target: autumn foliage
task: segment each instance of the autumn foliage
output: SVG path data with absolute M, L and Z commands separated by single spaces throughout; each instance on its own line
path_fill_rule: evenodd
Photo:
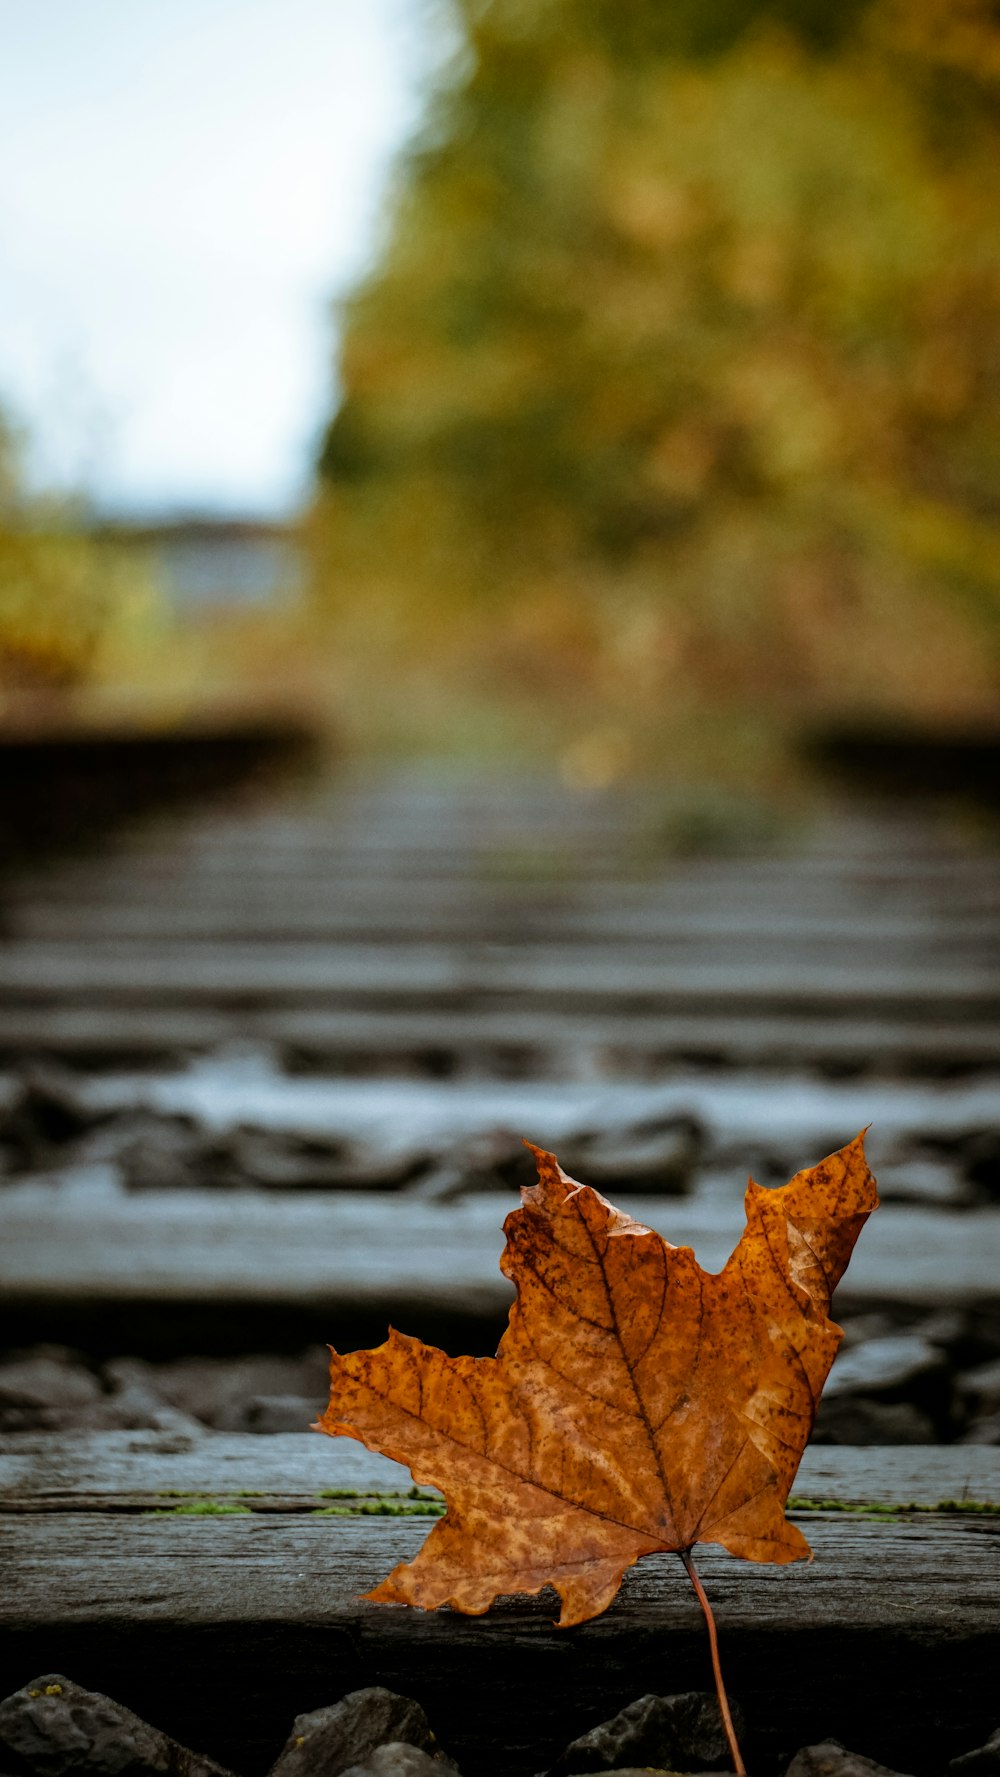
M 331 1358 L 331 1401 L 318 1430 L 352 1437 L 408 1466 L 416 1482 L 441 1488 L 449 1506 L 413 1562 L 398 1566 L 370 1597 L 432 1609 L 447 1603 L 467 1614 L 482 1614 L 500 1593 L 536 1593 L 551 1584 L 561 1597 L 563 1626 L 585 1621 L 611 1604 L 626 1569 L 643 1555 L 713 1543 L 752 1561 L 785 1563 L 810 1555 L 808 1544 L 783 1511 L 842 1334 L 829 1317 L 830 1298 L 877 1197 L 860 1138 L 776 1191 L 749 1184 L 744 1235 L 721 1273 L 703 1272 L 690 1248 L 676 1247 L 561 1171 L 554 1155 L 535 1148 L 539 1177 L 504 1224 L 508 1243 L 500 1266 L 518 1291 L 495 1359 L 455 1357 L 394 1331 L 379 1348 Z
M 870 707 L 908 719 L 991 718 L 1000 668 L 1000 557 L 994 416 L 1000 391 L 1000 21 L 985 0 L 629 0 L 460 0 L 452 10 L 464 39 L 398 179 L 377 265 L 343 309 L 338 408 L 325 439 L 313 533 L 317 593 L 340 662 L 359 655 L 362 700 L 380 694 L 372 659 L 426 673 L 443 660 L 483 695 L 500 683 L 558 697 L 563 721 L 617 724 L 635 745 L 699 698 L 787 715 Z

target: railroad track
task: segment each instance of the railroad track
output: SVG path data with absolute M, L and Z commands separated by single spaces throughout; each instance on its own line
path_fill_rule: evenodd
M 10 1105 L 26 1064 L 70 1065 L 82 1113 L 106 1133 L 11 1160 L 3 1279 L 8 1317 L 60 1298 L 183 1299 L 186 1287 L 232 1299 L 322 1294 L 317 1253 L 326 1249 L 330 1295 L 349 1294 L 358 1244 L 378 1255 L 375 1280 L 393 1302 L 393 1269 L 412 1278 L 414 1251 L 427 1255 L 416 1296 L 476 1294 L 494 1315 L 492 1209 L 472 1208 L 464 1262 L 450 1254 L 445 1278 L 432 1276 L 435 1213 L 443 1226 L 468 1185 L 483 1189 L 483 1142 L 503 1152 L 520 1133 L 559 1147 L 609 1190 L 663 1192 L 685 1191 L 684 1205 L 657 1208 L 658 1226 L 706 1242 L 709 1258 L 737 1231 L 745 1174 L 777 1180 L 872 1124 L 871 1151 L 889 1205 L 852 1271 L 864 1296 L 948 1302 L 986 1296 L 1000 1257 L 1000 880 L 995 853 L 966 842 L 941 809 L 838 806 L 737 855 L 681 856 L 664 837 L 664 809 L 650 790 L 579 794 L 552 784 L 400 773 L 347 779 L 307 799 L 194 816 L 137 832 L 106 851 L 7 879 L 0 950 L 0 1048 Z M 156 1130 L 194 1128 L 207 1139 L 164 1175 Z M 268 1165 L 217 1154 L 234 1130 L 271 1143 Z M 313 1191 L 332 1186 L 324 1205 L 290 1201 L 305 1169 Z M 315 1147 L 313 1171 L 287 1156 L 294 1141 Z M 114 1128 L 130 1133 L 129 1165 L 122 1176 Z M 514 1189 L 494 1165 L 493 1187 Z
M 458 1349 L 491 1350 L 510 1299 L 496 1262 L 523 1165 L 520 1135 L 556 1147 L 575 1171 L 716 1269 L 739 1234 L 746 1172 L 775 1183 L 871 1125 L 870 1150 L 886 1204 L 863 1235 L 840 1297 L 868 1426 L 896 1426 L 907 1449 L 810 1449 L 800 1477 L 816 1565 L 772 1572 L 705 1556 L 735 1687 L 752 1704 L 763 1770 L 798 1742 L 833 1732 L 921 1774 L 992 1729 L 1000 1445 L 991 1414 L 1000 1339 L 1000 882 L 996 859 L 934 808 L 836 807 L 741 854 L 689 856 L 670 843 L 658 797 L 399 773 L 347 780 L 308 799 L 195 816 L 135 832 L 105 852 L 6 877 L 0 912 L 1 1345 L 62 1341 L 85 1352 L 75 1366 L 42 1352 L 0 1371 L 0 1405 L 57 1381 L 70 1405 L 40 1409 L 0 1456 L 0 1539 L 11 1579 L 0 1615 L 0 1674 L 7 1689 L 60 1667 L 245 1770 L 263 1769 L 290 1716 L 365 1682 L 386 1683 L 423 1699 L 469 1770 L 537 1771 L 580 1724 L 581 1697 L 597 1721 L 638 1694 L 706 1686 L 701 1627 L 669 1560 L 643 1564 L 607 1617 L 557 1637 L 546 1602 L 510 1601 L 482 1620 L 377 1610 L 356 1596 L 424 1535 L 406 1506 L 409 1478 L 346 1441 L 230 1435 L 234 1392 L 259 1378 L 248 1425 L 308 1425 L 322 1387 L 322 1364 L 286 1356 L 307 1345 L 377 1342 L 389 1321 Z M 337 1485 L 380 1513 L 329 1511 Z M 899 1372 L 865 1377 L 875 1346 Z
M 289 1714 L 374 1682 L 420 1698 L 464 1772 L 524 1774 L 545 1765 L 584 1722 L 600 1721 L 641 1693 L 706 1689 L 709 1669 L 700 1614 L 675 1557 L 654 1557 L 627 1574 L 621 1597 L 607 1614 L 570 1631 L 552 1629 L 552 1597 L 508 1599 L 481 1619 L 374 1606 L 362 1597 L 397 1560 L 412 1558 L 434 1520 L 415 1516 L 407 1472 L 345 1440 L 227 1437 L 183 1441 L 139 1434 L 56 1444 L 50 1439 L 26 1439 L 20 1452 L 0 1457 L 0 1547 L 8 1580 L 0 1606 L 0 1689 L 53 1669 L 114 1695 L 181 1738 L 242 1771 L 265 1770 L 283 1740 Z M 788 1568 L 759 1567 L 704 1548 L 698 1559 L 722 1626 L 729 1685 L 747 1706 L 754 1769 L 777 1770 L 795 1745 L 837 1732 L 912 1771 L 940 1772 L 955 1745 L 974 1744 L 992 1727 L 1000 1539 L 995 1535 L 1000 1476 L 988 1450 L 809 1452 L 800 1471 L 796 1514 L 817 1559 Z

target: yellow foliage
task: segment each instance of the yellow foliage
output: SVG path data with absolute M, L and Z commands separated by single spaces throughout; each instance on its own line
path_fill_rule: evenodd
M 875 0 L 837 15 L 798 0 L 764 9 L 645 2 L 623 12 L 602 0 L 552 0 L 531 9 L 507 0 L 464 0 L 468 45 L 404 169 L 382 260 L 344 310 L 343 402 L 329 429 L 310 529 L 317 607 L 332 617 L 342 660 L 411 671 L 414 656 L 492 686 L 506 676 L 594 706 L 618 732 L 688 699 L 762 701 L 781 711 L 870 707 L 950 720 L 992 708 L 1000 670 L 1000 443 L 994 426 L 1000 395 L 1000 118 L 995 102 L 1000 34 L 985 0 Z
M 69 506 L 27 495 L 20 481 L 14 439 L 0 418 L 0 713 L 61 699 L 99 676 L 117 650 L 145 630 L 158 609 L 153 582 L 141 555 L 90 534 Z

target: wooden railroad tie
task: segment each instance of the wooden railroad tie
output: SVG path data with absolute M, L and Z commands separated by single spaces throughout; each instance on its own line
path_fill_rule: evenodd
M 6 1694 L 43 1669 L 111 1693 L 172 1733 L 242 1771 L 264 1770 L 292 1716 L 363 1684 L 380 1683 L 420 1699 L 465 1771 L 537 1771 L 577 1731 L 610 1715 L 640 1693 L 706 1689 L 711 1682 L 700 1614 L 678 1560 L 666 1555 L 637 1563 L 611 1611 L 574 1631 L 554 1629 L 552 1597 L 506 1599 L 482 1619 L 372 1605 L 360 1595 L 418 1548 L 440 1508 L 429 1489 L 414 1497 L 407 1472 L 345 1439 L 122 1433 L 82 1435 L 75 1443 L 41 1434 L 12 1438 L 0 1462 L 0 1537 L 5 1584 L 0 1609 L 0 1678 Z M 979 1743 L 995 1724 L 1000 1586 L 1000 1451 L 980 1448 L 817 1449 L 806 1454 L 792 1498 L 816 1560 L 784 1568 L 752 1566 L 705 1547 L 698 1562 L 716 1609 L 731 1687 L 745 1704 L 762 1761 L 835 1731 L 850 1744 L 873 1746 L 872 1724 L 891 1720 L 893 1754 L 904 1769 L 929 1770 L 955 1745 Z

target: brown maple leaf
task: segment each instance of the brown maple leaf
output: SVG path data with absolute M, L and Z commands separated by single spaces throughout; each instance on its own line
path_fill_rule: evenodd
M 432 1609 L 447 1603 L 468 1614 L 483 1613 L 499 1593 L 536 1593 L 550 1583 L 562 1598 L 561 1626 L 583 1622 L 608 1607 L 626 1570 L 639 1556 L 713 1542 L 748 1560 L 783 1563 L 811 1555 L 807 1542 L 783 1511 L 842 1333 L 828 1317 L 831 1296 L 877 1196 L 859 1138 L 778 1190 L 748 1185 L 744 1235 L 721 1273 L 704 1273 L 690 1248 L 676 1247 L 563 1173 L 553 1155 L 534 1148 L 540 1179 L 506 1221 L 502 1269 L 517 1287 L 509 1321 L 495 1359 L 454 1358 L 392 1330 L 382 1347 L 331 1358 L 331 1403 L 316 1429 L 353 1438 L 408 1466 L 416 1483 L 440 1487 L 449 1505 L 413 1561 L 399 1566 L 368 1597 Z

